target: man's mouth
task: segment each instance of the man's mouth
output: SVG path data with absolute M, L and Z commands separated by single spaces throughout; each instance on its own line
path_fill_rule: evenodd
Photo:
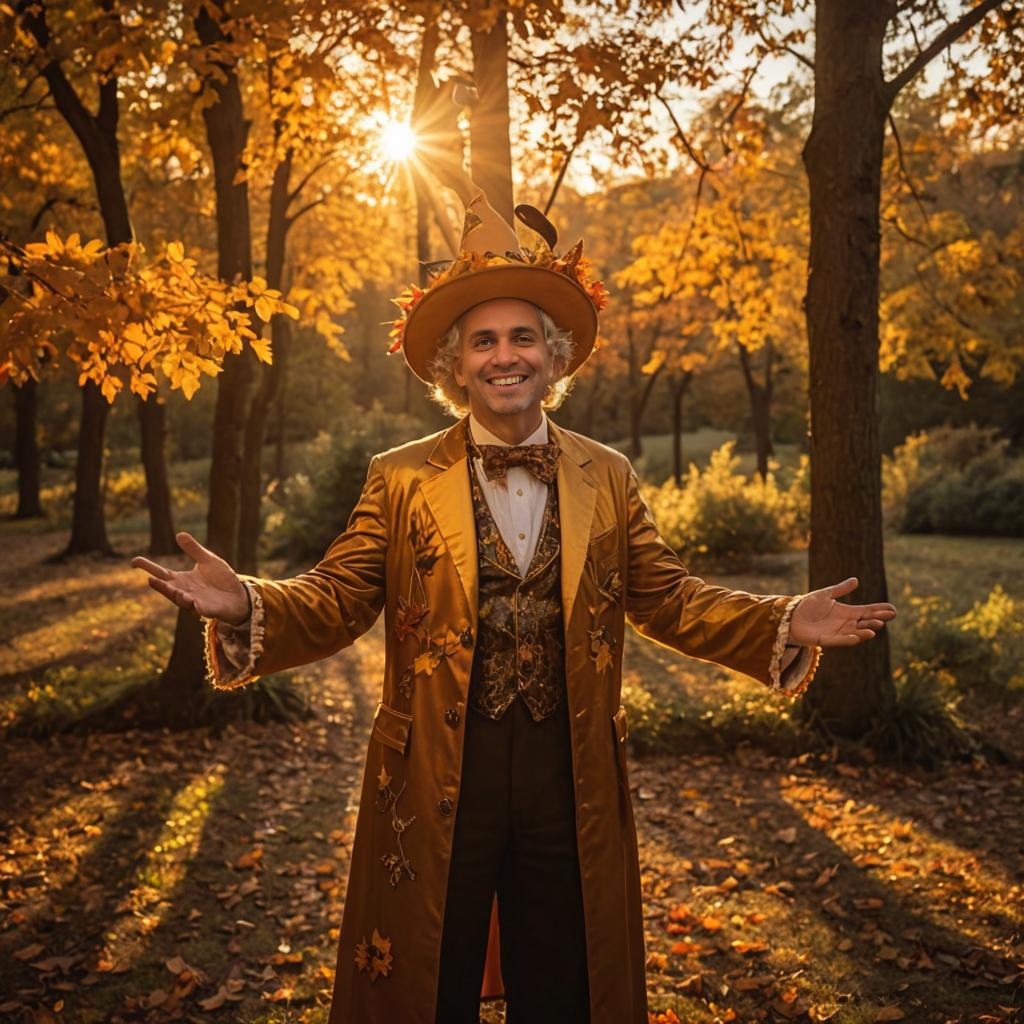
M 487 382 L 498 387 L 512 387 L 521 383 L 527 379 L 527 375 L 518 374 L 520 375 L 510 375 L 492 378 Z

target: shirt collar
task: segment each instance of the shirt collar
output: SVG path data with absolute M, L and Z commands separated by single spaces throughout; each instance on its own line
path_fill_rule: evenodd
M 490 445 L 511 446 L 508 442 L 501 439 L 489 431 L 470 412 L 469 419 L 471 437 L 477 445 Z M 535 430 L 518 444 L 546 444 L 549 438 L 547 413 L 542 412 L 541 424 Z

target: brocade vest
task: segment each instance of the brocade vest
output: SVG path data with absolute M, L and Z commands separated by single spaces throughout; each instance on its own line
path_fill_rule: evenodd
M 550 484 L 540 535 L 525 576 L 521 576 L 516 560 L 499 533 L 478 480 L 471 453 L 469 468 L 478 546 L 479 604 L 477 643 L 472 670 L 468 700 L 470 708 L 497 721 L 520 695 L 536 722 L 548 717 L 558 708 L 565 691 L 564 631 L 561 601 L 560 542 L 557 484 Z

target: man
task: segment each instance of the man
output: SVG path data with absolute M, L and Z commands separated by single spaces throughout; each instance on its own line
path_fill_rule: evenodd
M 783 692 L 798 693 L 810 682 L 823 646 L 849 646 L 870 638 L 896 613 L 892 604 L 846 605 L 834 600 L 856 588 L 856 578 L 806 595 L 754 595 L 712 586 L 690 574 L 657 532 L 628 461 L 617 452 L 557 426 L 546 416 L 593 348 L 603 290 L 589 279 L 580 244 L 557 258 L 555 229 L 533 208 L 517 207 L 517 215 L 544 236 L 547 246 L 528 251 L 479 192 L 469 206 L 460 255 L 426 290 L 405 294 L 394 333 L 410 367 L 452 411 L 470 411 L 454 427 L 372 458 L 364 490 L 344 532 L 314 569 L 288 581 L 243 577 L 185 533 L 178 542 L 197 562 L 189 572 L 174 572 L 137 557 L 155 590 L 206 618 L 207 663 L 213 685 L 226 688 L 327 656 L 356 640 L 385 609 L 387 654 L 382 694 L 370 739 L 340 939 L 330 1024 L 476 1024 L 494 893 L 499 905 L 501 970 L 510 1024 L 647 1024 L 644 939 L 637 847 L 625 758 L 626 715 L 620 704 L 622 642 L 626 617 L 642 634 L 696 658 L 728 666 Z

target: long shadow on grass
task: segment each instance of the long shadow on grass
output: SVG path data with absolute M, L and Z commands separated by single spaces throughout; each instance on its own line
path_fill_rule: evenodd
M 1024 883 L 1024 779 L 1018 766 L 989 765 L 983 777 L 973 768 L 961 765 L 946 767 L 923 779 L 907 777 L 899 788 L 872 789 L 870 801 L 895 819 L 911 820 L 916 827 L 959 850 L 972 853 L 981 859 L 1000 866 L 1012 882 Z
M 94 599 L 125 597 L 125 589 L 122 583 L 99 582 L 65 593 L 54 593 L 34 599 L 22 599 L 8 600 L 0 611 L 8 611 L 16 616 L 17 622 L 25 629 L 37 630 L 49 626 L 59 630 L 61 619 L 85 606 Z M 0 645 L 8 645 L 19 636 L 20 632 L 8 632 L 9 615 L 0 629 Z M 9 581 L 8 586 L 15 586 Z
M 42 976 L 28 963 L 12 956 L 13 951 L 39 941 L 45 947 L 39 958 L 58 955 L 82 957 L 72 970 L 78 978 L 94 965 L 105 944 L 105 934 L 117 924 L 118 906 L 139 883 L 138 875 L 161 831 L 177 787 L 165 777 L 154 773 L 138 775 L 130 784 L 118 786 L 118 808 L 104 818 L 95 841 L 74 866 L 74 871 L 62 886 L 40 893 L 35 885 L 24 892 L 25 924 L 0 935 L 0 991 L 14 995 L 21 989 L 30 991 L 39 989 Z M 21 828 L 31 833 L 35 811 L 30 800 L 19 804 L 22 819 Z M 43 759 L 39 770 L 58 791 L 66 780 L 51 776 Z M 38 836 L 39 843 L 57 843 L 56 835 Z M 73 785 L 61 792 L 70 799 L 77 787 Z M 59 973 L 41 981 L 67 980 Z M 65 996 L 70 1015 L 75 1013 L 70 997 Z M 98 899 L 96 885 L 103 887 Z M 82 902 L 88 892 L 88 903 Z
M 207 977 L 186 1005 L 213 996 L 230 977 L 246 981 L 242 1002 L 226 1002 L 219 1019 L 261 1020 L 262 991 L 274 991 L 275 981 L 256 977 L 270 965 L 285 987 L 295 987 L 294 1001 L 304 1006 L 329 1000 L 329 984 L 321 969 L 334 970 L 338 941 L 330 933 L 340 925 L 351 842 L 374 701 L 357 670 L 359 658 L 343 651 L 329 671 L 335 676 L 330 696 L 351 698 L 352 704 L 340 722 L 327 723 L 323 718 L 294 725 L 244 725 L 207 740 L 208 757 L 217 757 L 224 769 L 181 875 L 162 897 L 168 907 L 159 924 L 147 937 L 137 970 L 114 980 L 104 1002 L 144 997 L 159 980 L 174 982 L 163 965 L 169 957 L 179 956 Z
M 651 804 L 636 801 L 644 871 L 675 863 L 673 899 L 694 904 L 707 900 L 726 927 L 711 935 L 695 924 L 691 938 L 708 945 L 726 939 L 721 951 L 699 960 L 668 956 L 676 974 L 744 975 L 795 972 L 805 975 L 805 986 L 851 993 L 881 1002 L 917 1003 L 914 1014 L 930 1011 L 984 1012 L 1011 1001 L 1012 990 L 982 977 L 980 965 L 966 957 L 975 942 L 967 932 L 935 921 L 931 913 L 940 892 L 931 885 L 912 894 L 888 885 L 857 864 L 848 853 L 825 833 L 831 824 L 813 827 L 783 797 L 774 777 L 760 777 L 756 769 L 715 762 L 713 780 L 674 759 L 651 759 L 639 772 L 649 784 L 653 770 L 662 793 L 686 792 Z M 1010 937 L 1021 923 L 986 908 L 977 912 L 977 921 Z M 731 928 L 731 914 L 748 912 L 752 904 L 769 915 L 761 928 Z M 732 939 L 766 941 L 766 959 L 744 953 L 727 943 Z M 875 957 L 881 948 L 863 928 L 869 920 L 889 936 L 883 944 L 888 960 Z M 684 1020 L 697 1004 L 661 999 L 658 1009 L 673 1008 Z M 710 807 L 704 823 L 685 812 L 701 802 Z M 747 882 L 734 866 L 742 859 L 757 867 Z M 675 940 L 659 929 L 659 942 L 648 949 L 670 947 Z M 701 889 L 720 885 L 731 875 L 741 880 L 737 888 Z M 922 950 L 933 959 L 935 970 L 919 969 Z M 783 891 L 771 895 L 761 892 L 761 886 L 783 884 Z M 732 796 L 739 798 L 744 811 L 727 809 Z M 837 867 L 835 876 L 819 882 L 823 869 Z M 957 966 L 934 960 L 940 954 L 955 957 Z M 787 845 L 776 833 L 789 831 L 795 842 Z M 854 943 L 845 954 L 838 947 L 844 937 Z M 896 962 L 901 955 L 910 958 L 906 971 Z M 736 1011 L 752 1009 L 750 1002 L 738 1002 Z M 688 875 L 681 862 L 693 863 L 694 875 Z M 710 860 L 713 865 L 702 871 L 700 862 Z

